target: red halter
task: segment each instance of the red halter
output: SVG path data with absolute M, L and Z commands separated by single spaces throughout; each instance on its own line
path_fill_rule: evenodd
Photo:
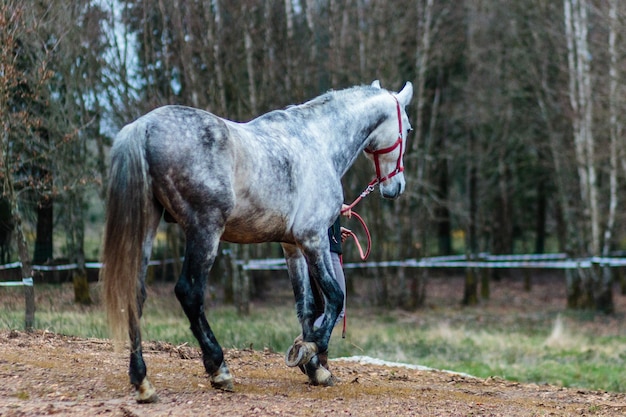
M 374 180 L 373 185 L 383 182 L 404 171 L 404 168 L 402 162 L 402 146 L 403 142 L 402 133 L 402 126 L 401 111 L 399 103 L 396 97 L 393 96 L 396 102 L 398 123 L 399 129 L 398 138 L 394 144 L 388 147 L 372 151 L 365 148 L 365 152 L 373 155 L 375 164 L 377 178 Z M 400 147 L 399 156 L 396 163 L 396 168 L 384 177 L 381 177 L 380 166 L 378 156 L 384 154 L 394 151 L 398 147 Z
M 372 151 L 373 150 L 365 149 L 365 152 L 373 155 L 376 172 L 376 177 L 369 183 L 367 187 L 355 201 L 351 204 L 343 212 L 348 210 L 355 206 L 359 201 L 374 190 L 375 186 L 387 180 L 404 171 L 404 168 L 402 160 L 403 142 L 402 131 L 402 118 L 400 105 L 396 97 L 392 95 L 396 103 L 398 124 L 399 128 L 398 137 L 395 143 L 388 147 Z M 390 172 L 385 176 L 381 176 L 379 156 L 393 151 L 399 146 L 399 155 L 397 160 L 395 169 Z

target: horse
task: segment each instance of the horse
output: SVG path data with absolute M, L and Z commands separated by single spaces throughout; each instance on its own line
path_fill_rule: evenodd
M 317 356 L 327 353 L 331 333 L 343 303 L 343 295 L 334 277 L 326 231 L 340 213 L 343 200 L 341 178 L 362 152 L 374 163 L 377 175 L 375 182 L 383 198 L 394 199 L 403 193 L 405 186 L 402 160 L 410 127 L 405 108 L 412 98 L 413 88 L 409 81 L 398 93 L 383 89 L 377 80 L 371 84 L 328 92 L 307 102 L 272 111 L 245 123 L 230 121 L 199 109 L 170 105 L 157 108 L 120 129 L 112 145 L 103 240 L 101 281 L 109 325 L 115 338 L 130 337 L 129 377 L 138 403 L 154 402 L 159 398 L 147 375 L 147 369 L 142 354 L 140 320 L 146 296 L 145 277 L 154 238 L 161 219 L 179 224 L 186 237 L 183 267 L 174 291 L 201 349 L 203 364 L 213 388 L 233 392 L 234 384 L 222 350 L 206 318 L 204 300 L 209 271 L 214 261 L 219 242 L 244 243 L 279 242 L 283 250 L 294 295 L 297 315 L 302 331 L 286 354 L 286 365 L 303 369 L 312 385 L 331 386 L 336 380 Z M 320 328 L 315 328 L 314 285 L 323 293 L 325 320 Z

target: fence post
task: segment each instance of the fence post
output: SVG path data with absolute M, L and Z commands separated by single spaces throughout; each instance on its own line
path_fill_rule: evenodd
M 481 279 L 481 284 L 480 291 L 482 299 L 490 299 L 490 283 L 491 271 L 494 269 L 488 268 L 484 268 L 480 275 Z M 482 261 L 486 261 L 486 258 L 480 255 L 476 256 L 476 260 L 480 262 Z
M 34 327 L 35 308 L 34 286 L 32 276 L 27 278 L 23 278 L 23 282 L 25 299 L 25 331 L 32 331 Z
M 616 276 L 615 277 L 617 283 L 618 281 L 620 288 L 620 294 L 622 295 L 626 295 L 626 276 L 624 273 L 623 267 L 617 267 L 615 268 L 614 268 Z
M 526 292 L 530 292 L 532 288 L 532 285 L 531 272 L 530 268 L 524 268 L 523 270 L 524 284 L 524 289 Z
M 247 270 L 243 268 L 243 265 L 234 265 L 234 271 L 235 269 L 234 279 L 237 283 L 237 290 L 234 295 L 235 295 L 236 305 L 237 311 L 240 316 L 248 316 L 250 313 L 250 285 L 249 274 Z M 244 264 L 248 264 L 250 260 L 249 251 L 249 245 L 241 245 L 239 253 L 242 254 Z

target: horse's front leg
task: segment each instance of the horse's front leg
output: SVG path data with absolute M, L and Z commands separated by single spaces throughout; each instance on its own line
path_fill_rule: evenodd
M 307 375 L 312 385 L 333 385 L 335 379 L 329 371 L 321 365 L 318 355 L 327 355 L 329 339 L 337 317 L 342 307 L 343 297 L 341 291 L 333 277 L 329 255 L 326 263 L 324 257 L 315 252 L 310 255 L 308 265 L 301 251 L 293 245 L 283 245 L 289 273 L 293 287 L 298 318 L 302 327 L 302 334 L 297 338 L 289 349 L 286 356 L 286 362 L 288 366 L 299 366 Z M 324 300 L 324 310 L 326 318 L 320 329 L 315 329 L 313 325 L 316 315 L 317 308 L 310 280 L 317 282 L 323 294 Z
M 189 321 L 192 332 L 198 341 L 202 352 L 204 368 L 210 377 L 212 387 L 228 391 L 234 391 L 232 376 L 224 360 L 223 351 L 207 321 L 204 310 L 204 301 L 208 272 L 212 265 L 215 258 L 219 237 L 212 239 L 205 235 L 187 235 L 185 258 L 181 275 L 175 287 L 175 293 Z

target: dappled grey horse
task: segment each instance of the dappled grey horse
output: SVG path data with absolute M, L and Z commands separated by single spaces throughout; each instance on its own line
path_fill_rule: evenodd
M 362 151 L 375 163 L 376 178 L 369 186 L 378 184 L 383 198 L 397 198 L 405 189 L 402 160 L 409 124 L 405 109 L 412 97 L 412 85 L 408 82 L 398 94 L 384 90 L 376 80 L 372 85 L 332 91 L 303 104 L 265 114 L 247 123 L 235 123 L 201 110 L 179 106 L 167 106 L 156 109 L 124 127 L 118 134 L 112 147 L 102 259 L 104 264 L 101 276 L 109 323 L 118 338 L 127 333 L 131 342 L 129 374 L 139 402 L 152 402 L 158 398 L 148 378 L 141 345 L 140 317 L 146 297 L 145 276 L 153 241 L 161 218 L 178 223 L 187 237 L 182 273 L 175 287 L 175 292 L 201 348 L 204 366 L 214 388 L 233 390 L 233 379 L 224 360 L 223 352 L 210 327 L 204 312 L 205 288 L 220 240 L 237 243 L 281 242 L 286 260 L 302 332 L 286 355 L 287 365 L 302 367 L 312 385 L 333 385 L 334 377 L 320 362 L 317 354 L 326 354 L 334 323 L 342 308 L 343 296 L 335 280 L 326 231 L 339 214 L 343 199 L 341 178 Z M 320 328 L 314 328 L 315 306 L 312 282 L 323 294 L 325 320 Z

